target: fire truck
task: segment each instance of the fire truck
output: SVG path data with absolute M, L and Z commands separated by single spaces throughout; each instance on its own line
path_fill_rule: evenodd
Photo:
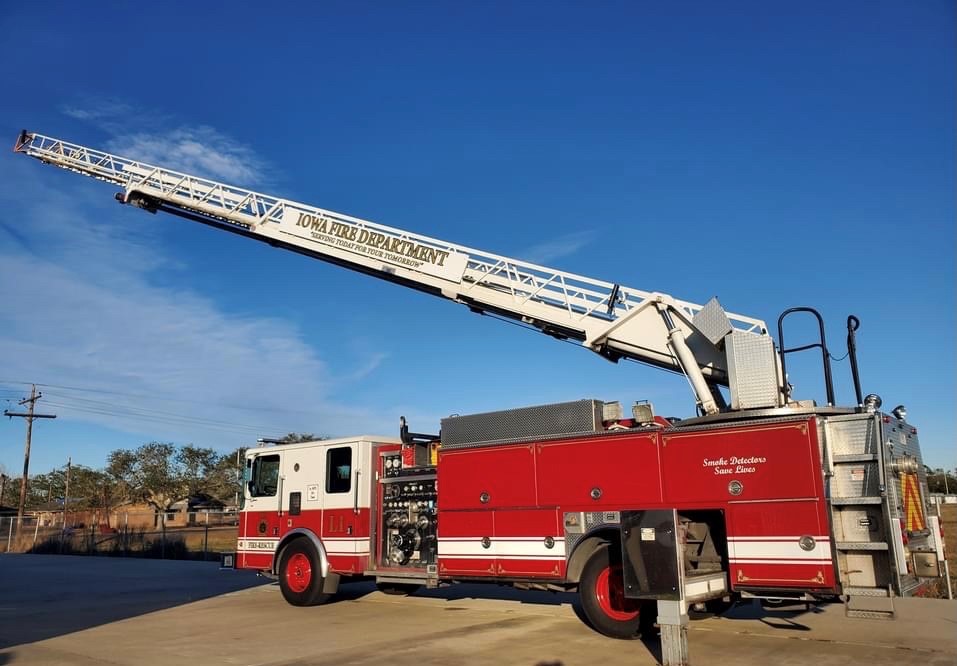
M 700 305 L 481 251 L 308 205 L 121 157 L 24 130 L 13 150 L 48 164 L 118 185 L 117 201 L 152 213 L 165 212 L 457 302 L 473 311 L 515 321 L 554 338 L 575 342 L 611 361 L 630 359 L 685 375 L 694 394 L 697 415 L 682 420 L 662 418 L 648 402 L 629 405 L 592 399 L 445 418 L 436 436 L 412 432 L 402 419 L 398 437 L 366 435 L 248 450 L 235 565 L 276 577 L 285 600 L 300 607 L 323 603 L 348 581 L 373 580 L 383 592 L 401 594 L 457 582 L 482 582 L 553 591 L 577 591 L 587 622 L 609 637 L 632 638 L 651 627 L 656 602 L 675 599 L 685 608 L 718 610 L 739 599 L 844 600 L 849 616 L 893 616 L 893 598 L 914 594 L 941 575 L 945 563 L 939 519 L 931 513 L 917 432 L 901 406 L 886 414 L 877 395 L 863 396 L 857 366 L 855 316 L 847 319 L 847 342 L 856 404 L 837 406 L 823 321 L 813 308 L 790 308 L 777 320 L 777 343 L 762 320 L 726 312 L 716 300 Z M 824 404 L 793 397 L 786 370 L 789 353 L 809 350 L 822 356 Z M 812 344 L 786 347 L 783 323 L 794 315 L 816 319 L 819 335 Z

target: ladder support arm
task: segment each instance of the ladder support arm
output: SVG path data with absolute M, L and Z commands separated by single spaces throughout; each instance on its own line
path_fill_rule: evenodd
M 712 395 L 711 390 L 694 356 L 686 342 L 683 333 L 675 324 L 667 304 L 660 300 L 656 304 L 667 329 L 668 343 L 678 360 L 684 373 L 691 384 L 698 405 L 706 415 L 718 413 L 719 409 Z

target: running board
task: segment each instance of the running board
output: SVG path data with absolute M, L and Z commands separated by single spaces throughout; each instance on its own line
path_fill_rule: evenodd
M 685 599 L 689 604 L 727 596 L 728 592 L 727 576 L 726 572 L 720 571 L 706 574 L 695 575 L 686 573 L 685 580 Z

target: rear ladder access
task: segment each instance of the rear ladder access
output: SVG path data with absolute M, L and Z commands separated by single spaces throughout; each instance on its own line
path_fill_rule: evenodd
M 847 617 L 893 619 L 895 615 L 894 598 L 901 583 L 897 564 L 900 554 L 894 546 L 895 531 L 892 527 L 885 482 L 885 466 L 881 448 L 879 414 L 864 413 L 830 418 L 823 421 L 827 487 L 839 579 L 841 583 Z

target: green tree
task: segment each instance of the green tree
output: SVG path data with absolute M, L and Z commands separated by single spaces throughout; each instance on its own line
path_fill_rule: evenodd
M 940 467 L 934 470 L 927 469 L 927 476 L 928 490 L 932 493 L 953 494 L 957 494 L 957 477 L 955 477 L 953 470 L 945 470 Z
M 278 443 L 281 444 L 285 444 L 305 442 L 327 439 L 326 437 L 321 436 L 317 436 L 311 433 L 294 433 L 290 432 L 280 439 Z
M 98 508 L 107 508 L 107 498 L 112 494 L 110 486 L 114 484 L 104 472 L 81 465 L 73 465 L 69 471 L 70 483 L 69 507 L 77 509 Z M 32 509 L 52 503 L 64 504 L 66 498 L 68 469 L 64 467 L 44 473 L 34 475 L 30 482 L 31 491 L 28 498 L 27 507 Z
M 242 491 L 242 475 L 246 450 L 246 447 L 240 447 L 231 452 L 220 456 L 211 471 L 207 479 L 207 494 L 225 503 L 230 504 L 238 501 L 238 496 Z
M 220 455 L 210 448 L 202 448 L 191 445 L 185 445 L 176 452 L 174 458 L 174 472 L 178 473 L 185 492 L 183 499 L 187 497 L 192 497 L 202 494 L 209 494 L 210 478 L 219 462 Z
M 48 473 L 40 473 L 31 476 L 25 503 L 25 510 L 33 510 L 47 505 L 63 498 L 65 485 L 65 473 L 58 470 L 53 470 Z
M 19 487 L 19 480 L 11 477 L 0 467 L 0 506 L 11 507 L 15 506 L 15 502 L 14 497 L 18 497 Z M 14 493 L 14 486 L 16 489 L 16 493 Z
M 206 492 L 209 477 L 218 460 L 217 454 L 211 449 L 189 445 L 178 448 L 171 443 L 151 442 L 142 445 L 135 450 L 115 450 L 108 455 L 106 473 L 117 481 L 123 495 L 129 500 L 147 503 L 160 512 L 166 512 L 176 503 L 191 496 Z
M 0 506 L 8 507 L 15 506 L 15 504 L 11 504 L 13 496 L 12 487 L 17 484 L 17 493 L 19 490 L 19 481 L 11 476 L 5 466 L 0 463 Z

